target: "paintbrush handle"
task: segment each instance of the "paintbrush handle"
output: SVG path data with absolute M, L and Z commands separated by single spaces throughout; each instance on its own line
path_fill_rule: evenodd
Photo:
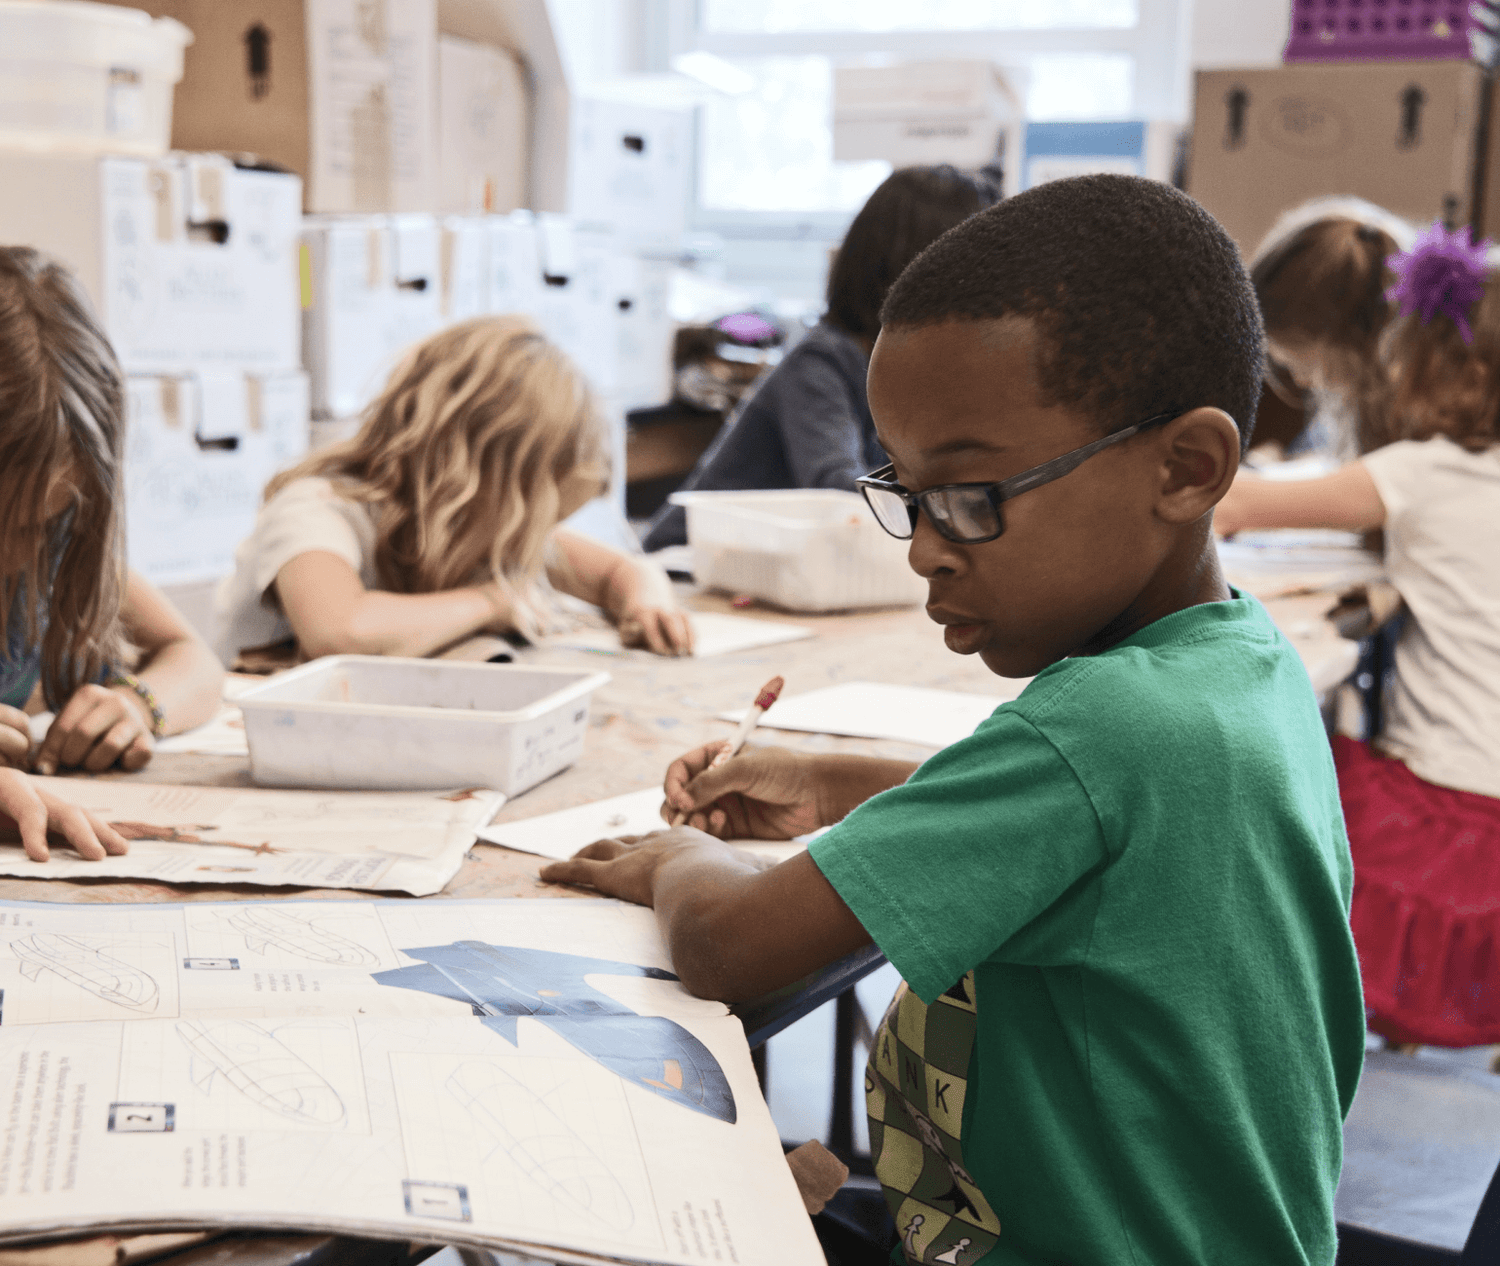
M 784 679 L 778 676 L 766 684 L 757 695 L 754 703 L 743 718 L 729 742 L 711 761 L 704 772 L 709 772 L 718 769 L 741 750 L 767 709 L 774 704 L 784 686 Z M 687 815 L 679 810 L 673 817 L 670 826 L 677 827 L 685 824 Z

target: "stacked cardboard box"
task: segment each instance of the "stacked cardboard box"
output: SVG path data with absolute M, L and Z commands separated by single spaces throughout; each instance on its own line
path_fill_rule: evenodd
M 1500 164 L 1490 152 L 1500 135 L 1488 118 L 1490 91 L 1481 67 L 1459 60 L 1427 61 L 1304 63 L 1270 68 L 1198 71 L 1187 189 L 1222 222 L 1248 256 L 1281 212 L 1315 195 L 1356 194 L 1420 223 L 1437 219 L 1484 228 L 1487 206 L 1493 209 Z

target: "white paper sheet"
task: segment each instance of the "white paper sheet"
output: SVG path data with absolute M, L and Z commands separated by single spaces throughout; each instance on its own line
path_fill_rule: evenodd
M 319 792 L 195 787 L 101 779 L 39 778 L 35 781 L 50 793 L 96 812 L 132 840 L 128 855 L 85 861 L 64 844 L 54 844 L 47 863 L 31 862 L 17 846 L 0 846 L 0 874 L 33 878 L 109 877 L 159 880 L 176 883 L 237 883 L 394 891 L 423 895 L 440 891 L 458 870 L 479 826 L 491 820 L 505 797 L 489 789 L 446 793 Z
M 483 827 L 477 832 L 480 839 L 506 847 L 559 860 L 571 858 L 580 848 L 599 839 L 644 834 L 665 829 L 666 825 L 659 812 L 664 797 L 660 788 L 652 787 L 550 814 Z M 805 849 L 808 838 L 788 841 L 733 840 L 731 845 L 777 863 Z
M 1017 698 L 1031 679 L 996 679 L 997 686 L 1008 693 L 978 694 L 867 682 L 849 682 L 782 698 L 760 719 L 760 728 L 904 741 L 942 748 L 969 736 L 1001 703 Z M 743 711 L 719 712 L 720 719 L 737 722 L 744 716 Z
M 586 844 L 605 838 L 645 834 L 666 827 L 659 813 L 664 796 L 657 786 L 552 813 L 483 827 L 477 833 L 480 839 L 517 850 L 560 860 L 569 858 Z
M 158 740 L 155 751 L 164 754 L 198 754 L 248 757 L 249 750 L 242 714 L 238 707 L 226 705 L 206 723 L 193 729 Z
M 695 645 L 693 657 L 702 658 L 732 653 L 814 637 L 814 630 L 808 627 L 726 614 L 693 612 L 688 615 L 694 630 Z M 623 649 L 614 629 L 583 628 L 548 639 L 547 646 L 614 654 L 647 654 L 651 652 Z
M 675 981 L 651 911 L 604 902 L 526 900 L 481 902 L 257 902 L 191 905 L 79 906 L 0 902 L 0 1101 L 0 1238 L 174 1224 L 286 1227 L 498 1247 L 545 1246 L 571 1258 L 579 1254 L 676 1265 L 813 1266 L 822 1259 L 756 1082 L 741 1024 L 722 1005 L 693 998 Z

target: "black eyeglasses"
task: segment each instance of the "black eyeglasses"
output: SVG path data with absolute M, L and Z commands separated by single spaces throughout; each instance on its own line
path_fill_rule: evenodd
M 999 482 L 943 485 L 913 493 L 892 479 L 895 467 L 891 464 L 855 481 L 883 529 L 898 539 L 912 538 L 920 509 L 944 538 L 955 543 L 983 543 L 1003 534 L 1002 502 L 1068 474 L 1092 456 L 1151 427 L 1165 424 L 1182 415 L 1181 411 L 1158 414 Z

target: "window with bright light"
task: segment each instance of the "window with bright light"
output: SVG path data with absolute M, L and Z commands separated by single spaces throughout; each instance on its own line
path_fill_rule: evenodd
M 833 67 L 951 58 L 985 58 L 1013 71 L 1012 83 L 1023 84 L 1026 118 L 1051 121 L 1149 118 L 1152 102 L 1161 99 L 1160 83 L 1178 73 L 1185 48 L 1159 50 L 1161 30 L 1172 30 L 1186 0 L 875 0 L 700 0 L 696 46 L 744 74 L 744 91 L 717 96 L 702 108 L 697 200 L 705 213 L 847 214 L 855 211 L 892 167 L 884 161 L 836 162 L 833 156 Z
M 760 33 L 940 30 L 946 31 L 1096 28 L 1129 28 L 1139 20 L 1137 0 L 919 0 L 770 0 L 748 3 L 744 0 L 702 0 L 702 24 L 705 30 Z

